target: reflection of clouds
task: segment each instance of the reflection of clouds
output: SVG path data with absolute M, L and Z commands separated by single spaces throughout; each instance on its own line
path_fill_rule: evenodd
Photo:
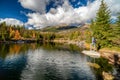
M 12 66 L 18 65 L 15 67 L 18 67 L 20 63 L 20 65 L 22 65 L 26 63 L 26 56 L 23 54 L 18 54 L 20 55 L 16 54 L 11 54 L 13 55 L 7 55 L 5 59 L 4 60 L 4 64 L 2 65 L 11 66 L 12 69 Z M 13 68 L 14 68 L 14 67 L 13 66 Z
M 0 80 L 2 79 L 3 80 L 14 80 L 12 79 L 16 80 L 16 78 L 18 78 L 20 76 L 21 72 L 24 68 L 26 64 L 27 60 L 26 62 L 26 56 L 21 54 L 20 55 L 14 54 L 16 55 L 6 55 L 8 56 L 4 59 L 0 58 Z
M 15 60 L 20 58 L 21 56 L 22 55 L 14 54 L 12 55 L 10 55 L 6 56 L 5 60 L 7 61 L 8 60 Z
M 87 62 L 86 57 L 76 53 L 75 55 L 75 53 L 71 53 L 67 51 L 47 51 L 42 49 L 38 49 L 32 52 L 30 50 L 27 56 L 28 56 L 28 62 L 25 69 L 23 71 L 21 75 L 22 76 L 21 79 L 24 80 L 45 80 L 46 77 L 47 79 L 47 77 L 51 79 L 51 77 L 56 79 L 54 80 L 62 80 L 71 79 L 73 78 L 75 80 L 75 78 L 80 79 L 85 79 L 83 78 L 87 79 L 87 78 L 91 79 L 95 79 L 95 77 L 91 70 L 90 71 L 90 67 L 87 64 Z

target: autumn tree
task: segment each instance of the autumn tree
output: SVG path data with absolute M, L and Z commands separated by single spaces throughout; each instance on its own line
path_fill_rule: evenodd
M 14 38 L 17 40 L 21 38 L 21 36 L 18 30 L 17 31 L 16 29 Z
M 32 38 L 35 38 L 36 36 L 34 30 L 32 33 Z

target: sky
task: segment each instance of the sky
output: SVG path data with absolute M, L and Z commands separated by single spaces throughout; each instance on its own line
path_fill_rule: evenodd
M 98 8 L 99 10 L 100 0 L 0 0 L 0 23 L 5 22 L 9 25 L 23 25 L 29 28 L 29 29 L 33 28 L 38 29 L 43 28 L 49 26 L 53 26 L 63 24 L 69 24 L 67 25 L 74 24 L 79 24 L 88 22 L 90 20 L 95 18 Z M 105 0 L 106 4 L 107 2 L 108 7 L 111 11 L 111 16 L 112 19 L 116 19 L 117 14 L 120 10 L 120 0 Z

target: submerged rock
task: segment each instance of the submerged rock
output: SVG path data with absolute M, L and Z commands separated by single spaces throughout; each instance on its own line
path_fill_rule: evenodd
M 104 71 L 103 70 L 102 75 L 104 80 L 114 80 L 114 76 L 109 73 L 108 73 Z
M 87 64 L 92 67 L 97 69 L 101 68 L 100 67 L 98 64 L 89 62 Z

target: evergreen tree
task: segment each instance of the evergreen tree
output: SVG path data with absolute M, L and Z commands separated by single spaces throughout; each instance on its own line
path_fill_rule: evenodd
M 97 41 L 96 45 L 97 49 L 100 49 L 101 47 L 105 47 L 110 45 L 111 44 L 111 40 L 109 40 L 111 28 L 110 27 L 110 19 L 111 15 L 110 17 L 110 11 L 107 6 L 105 2 L 103 1 L 105 0 L 102 0 L 101 3 L 100 7 L 97 13 L 95 21 L 92 21 L 91 27 L 92 33 L 94 35 L 91 35 L 95 37 Z
M 118 38 L 120 38 L 120 13 L 118 13 L 117 21 L 116 22 L 115 33 Z
M 95 36 L 93 35 L 95 32 L 95 23 L 93 19 L 91 20 L 90 31 L 92 36 Z
M 116 27 L 115 25 L 113 29 L 114 31 L 113 32 L 114 36 L 113 41 L 112 41 L 114 45 L 115 46 L 119 46 L 120 48 L 120 13 L 118 13 L 117 21 L 116 22 Z
M 117 22 L 117 24 L 120 28 L 120 13 L 118 13 Z
M 0 40 L 7 41 L 5 40 L 9 40 L 9 28 L 6 24 L 5 22 L 4 22 L 0 24 Z

